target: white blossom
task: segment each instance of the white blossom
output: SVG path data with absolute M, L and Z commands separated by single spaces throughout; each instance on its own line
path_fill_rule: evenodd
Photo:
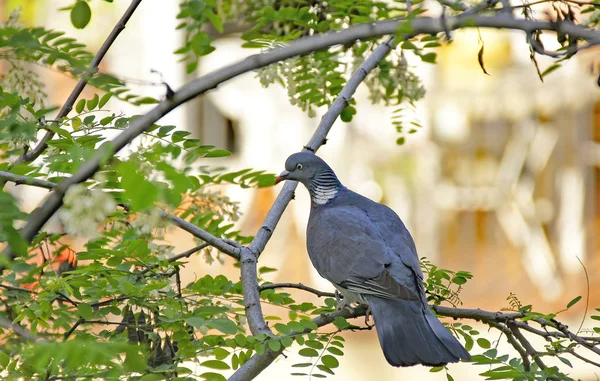
M 103 223 L 107 217 L 116 211 L 116 203 L 113 198 L 101 190 L 94 189 L 90 190 L 81 184 L 77 184 L 68 189 L 64 198 L 64 203 L 65 207 L 59 212 L 59 216 L 64 224 L 68 234 L 90 237 L 97 236 L 98 224 Z

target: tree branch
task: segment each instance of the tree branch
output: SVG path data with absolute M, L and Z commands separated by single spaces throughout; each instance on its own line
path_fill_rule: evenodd
M 35 291 L 25 288 L 13 286 L 2 284 L 0 284 L 0 288 L 3 288 L 7 290 L 23 292 L 33 294 L 38 294 Z
M 547 368 L 547 367 L 539 355 L 538 352 L 524 336 L 517 327 L 509 322 L 508 325 L 509 328 L 513 334 L 513 335 L 521 345 L 524 350 L 526 351 L 527 355 L 531 357 L 539 367 L 539 368 L 543 370 Z
M 221 239 L 216 237 L 202 229 L 175 215 L 162 211 L 161 212 L 161 217 L 170 221 L 180 228 L 188 232 L 228 255 L 237 260 L 240 260 L 240 248 L 235 247 Z
M 9 181 L 14 183 L 17 185 L 28 185 L 43 188 L 50 190 L 54 189 L 57 184 L 50 181 L 19 175 L 4 171 L 0 171 L 0 179 L 3 182 Z
M 518 340 L 516 340 L 511 330 L 505 326 L 498 323 L 494 323 L 490 322 L 489 325 L 500 330 L 506 335 L 507 340 L 520 355 L 522 359 L 523 363 L 523 367 L 525 371 L 531 371 L 531 363 L 528 356 L 527 352 L 521 345 Z
M 0 327 L 4 327 L 4 328 L 12 330 L 17 336 L 21 337 L 26 340 L 30 341 L 34 341 L 34 342 L 39 340 L 39 338 L 31 333 L 20 325 L 18 324 L 14 324 L 8 320 L 0 316 Z
M 90 77 L 97 73 L 100 63 L 120 33 L 124 30 L 127 23 L 142 0 L 133 0 L 100 48 L 96 55 L 91 62 L 87 71 L 79 81 L 58 113 L 55 119 L 60 119 L 67 116 L 72 109 L 76 101 L 86 86 Z M 47 131 L 38 144 L 32 151 L 26 152 L 14 162 L 16 164 L 33 161 L 43 153 L 47 147 L 47 143 L 54 135 L 54 131 Z
M 311 287 L 305 285 L 301 283 L 274 283 L 270 284 L 264 284 L 259 286 L 259 292 L 264 290 L 282 288 L 293 288 L 302 290 L 307 291 L 316 295 L 319 297 L 335 297 L 335 294 L 333 293 L 321 291 Z

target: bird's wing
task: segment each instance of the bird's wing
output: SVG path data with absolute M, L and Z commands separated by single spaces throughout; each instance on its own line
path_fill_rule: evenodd
M 372 201 L 354 193 L 353 197 L 359 201 L 354 202 L 361 207 L 369 217 L 379 233 L 385 238 L 385 244 L 389 252 L 393 253 L 394 257 L 399 259 L 403 266 L 398 266 L 397 261 L 392 261 L 392 265 L 388 270 L 391 276 L 398 282 L 402 284 L 410 284 L 415 286 L 421 296 L 425 297 L 425 291 L 422 284 L 424 277 L 421 268 L 415 244 L 409 231 L 399 217 L 393 210 L 386 206 Z M 410 269 L 409 274 L 405 269 Z
M 307 246 L 310 258 L 318 272 L 325 278 L 337 285 L 356 293 L 388 299 L 418 300 L 418 287 L 410 275 L 410 271 L 388 247 L 377 227 L 364 211 L 354 206 L 338 206 L 324 209 L 312 216 L 307 230 Z M 400 266 L 405 267 L 406 277 L 395 277 L 389 270 Z

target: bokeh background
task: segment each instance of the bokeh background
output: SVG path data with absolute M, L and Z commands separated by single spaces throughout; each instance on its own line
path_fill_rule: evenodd
M 441 267 L 472 272 L 474 277 L 461 292 L 463 307 L 499 310 L 510 307 L 506 297 L 513 292 L 524 305 L 531 304 L 535 310 L 546 313 L 561 311 L 571 299 L 582 294 L 583 300 L 558 318 L 574 328 L 581 324 L 588 294 L 590 309 L 600 305 L 600 256 L 598 236 L 600 229 L 600 108 L 594 50 L 582 53 L 541 82 L 531 61 L 524 34 L 498 31 L 473 31 L 455 33 L 453 43 L 440 49 L 437 66 L 408 59 L 424 82 L 428 94 L 417 106 L 415 116 L 423 126 L 401 146 L 396 145 L 397 133 L 392 124 L 392 108 L 371 105 L 363 85 L 356 94 L 358 113 L 350 124 L 337 122 L 320 154 L 329 162 L 345 185 L 372 199 L 389 205 L 400 215 L 413 234 L 420 254 Z M 263 89 L 254 73 L 248 73 L 175 110 L 160 121 L 190 132 L 203 141 L 233 151 L 233 156 L 209 163 L 235 169 L 252 167 L 279 174 L 288 155 L 301 149 L 317 126 L 322 109 L 314 119 L 289 103 L 286 90 L 276 85 Z M 175 89 L 190 80 L 255 52 L 240 47 L 239 25 L 227 25 L 225 33 L 215 36 L 217 51 L 200 60 L 198 73 L 190 77 L 172 52 L 180 46 L 183 38 L 176 30 L 177 1 L 145 0 L 101 65 L 101 69 L 126 80 L 140 94 L 160 97 L 164 88 L 147 84 L 164 80 Z M 312 269 L 304 244 L 309 207 L 308 193 L 300 187 L 261 259 L 261 264 L 281 270 L 265 277 L 274 282 L 299 282 L 326 290 L 333 288 Z M 55 12 L 73 2 L 69 0 L 0 0 L 0 14 L 4 20 L 12 9 L 21 6 L 22 23 L 63 30 L 86 43 L 95 53 L 129 2 L 92 1 L 93 15 L 90 25 L 83 32 L 72 29 L 68 12 Z M 446 372 L 432 373 L 426 368 L 394 369 L 384 361 L 374 331 L 346 332 L 346 353 L 333 380 L 394 379 L 446 380 Z M 239 203 L 243 215 L 238 224 L 246 235 L 256 232 L 280 188 L 241 189 L 230 186 L 222 190 Z M 65 100 L 76 82 L 64 76 L 39 67 L 49 95 L 48 105 L 59 105 Z M 208 264 L 202 256 L 193 257 L 185 275 L 189 281 L 201 275 L 224 273 L 234 280 L 238 275 L 231 262 Z M 301 379 L 290 375 L 296 354 L 293 349 L 257 378 L 261 380 Z M 455 380 L 479 380 L 477 374 L 488 369 L 459 364 L 448 367 Z M 27 209 L 32 209 L 46 192 L 19 186 L 18 195 Z M 593 367 L 574 360 L 573 377 L 596 381 Z M 174 229 L 169 236 L 182 251 L 194 245 L 191 237 Z M 145 110 L 112 99 L 107 108 L 129 114 L 141 113 Z M 500 337 L 499 350 L 510 350 L 497 332 L 480 326 L 480 333 L 495 343 Z M 489 75 L 484 74 L 476 61 L 481 39 L 485 42 L 484 62 Z M 265 306 L 266 314 L 285 316 L 285 311 Z M 540 56 L 539 63 L 543 70 L 552 63 Z M 314 301 L 314 296 L 299 292 L 294 296 Z M 546 48 L 552 49 L 552 41 L 544 41 Z M 593 325 L 586 319 L 582 329 Z M 84 97 L 90 97 L 93 90 L 87 89 Z

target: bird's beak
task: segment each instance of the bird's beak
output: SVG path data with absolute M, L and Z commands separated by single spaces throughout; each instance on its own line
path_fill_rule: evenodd
M 275 180 L 275 184 L 277 184 L 281 182 L 282 181 L 286 180 L 287 178 L 290 174 L 290 172 L 286 170 L 284 170 Z

